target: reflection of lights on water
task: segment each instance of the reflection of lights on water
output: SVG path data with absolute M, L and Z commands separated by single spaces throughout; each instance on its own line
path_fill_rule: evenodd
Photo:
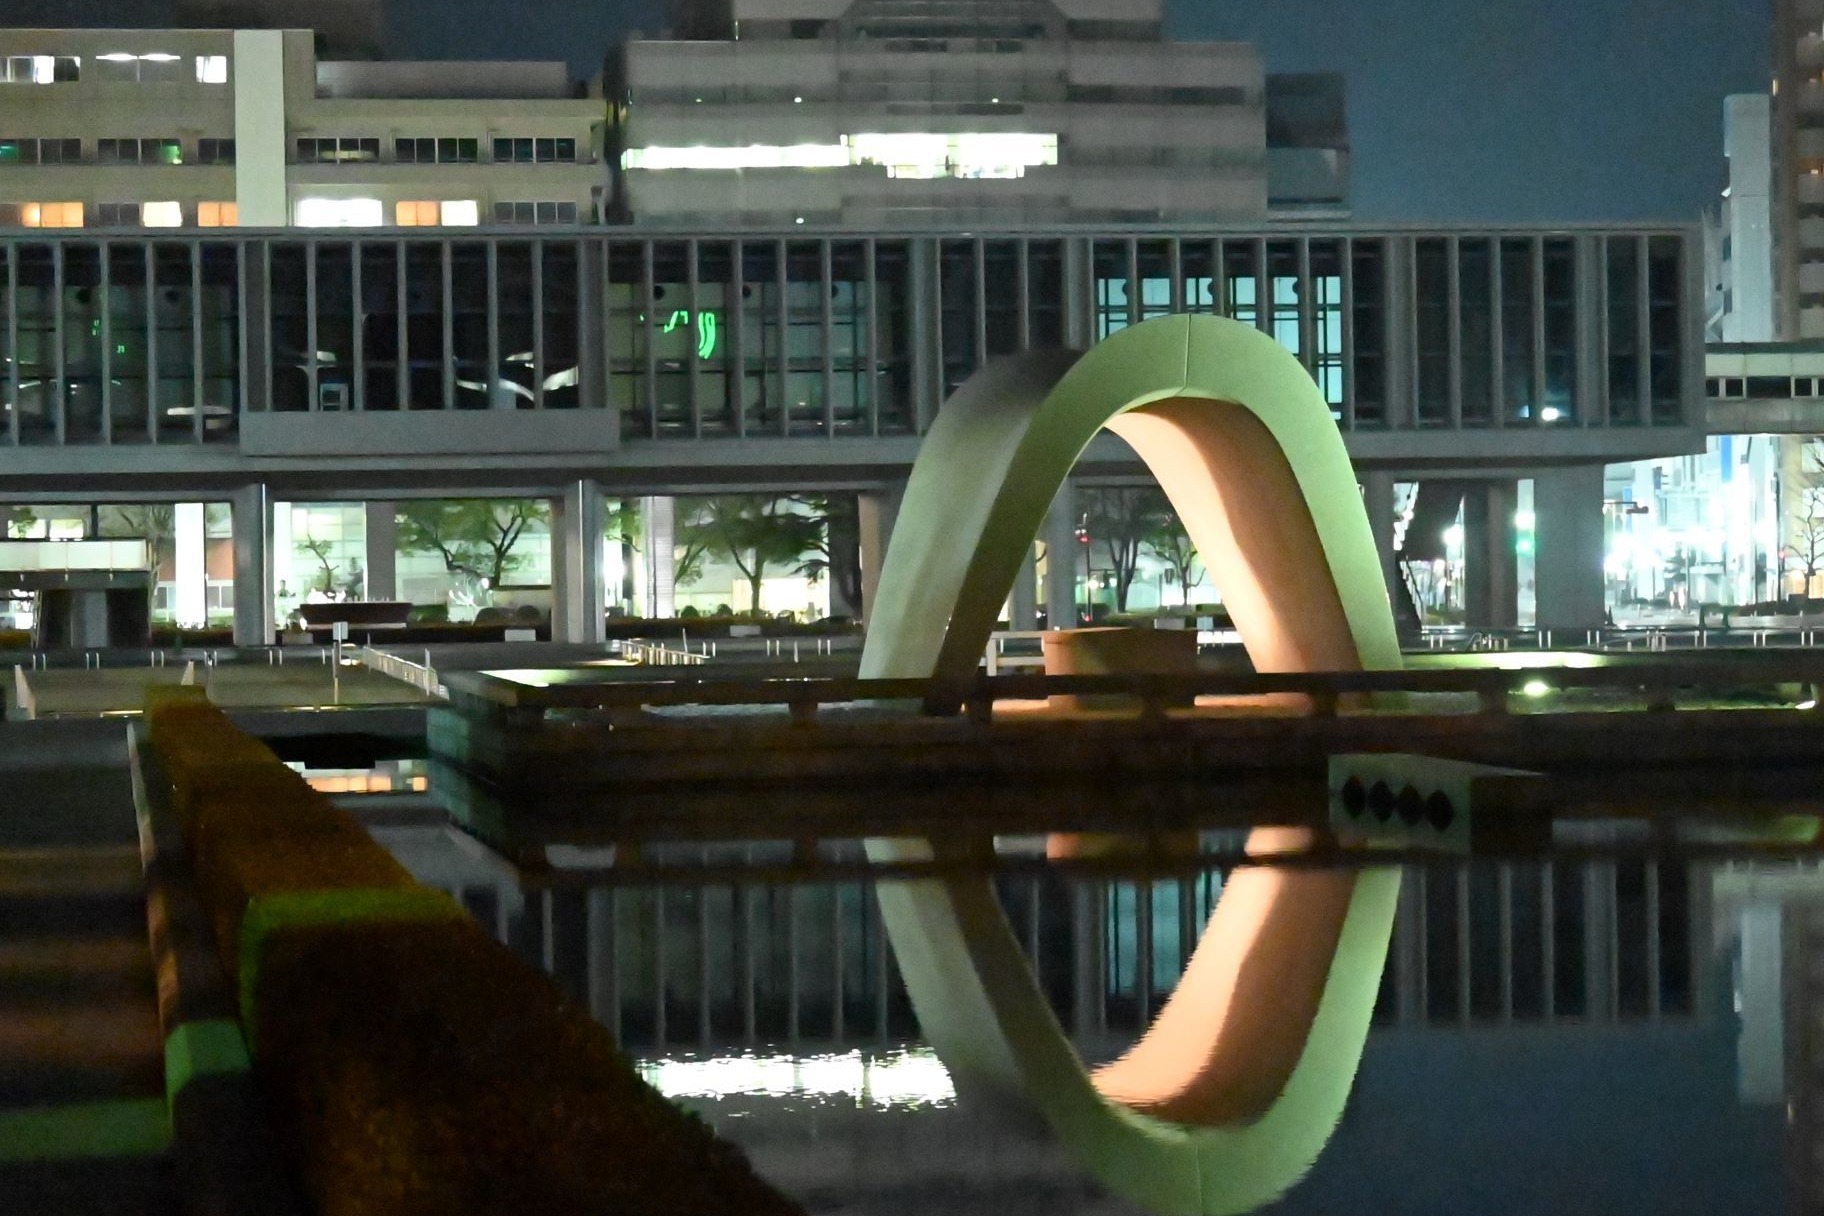
M 750 1095 L 784 1097 L 807 1096 L 846 1097 L 863 1106 L 897 1108 L 945 1105 L 955 1098 L 949 1075 L 932 1050 L 923 1049 L 863 1056 L 860 1051 L 818 1056 L 731 1056 L 706 1059 L 671 1059 L 640 1062 L 642 1077 L 669 1098 L 718 1098 Z

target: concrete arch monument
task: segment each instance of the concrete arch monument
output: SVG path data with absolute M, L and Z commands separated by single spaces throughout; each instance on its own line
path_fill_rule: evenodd
M 1180 314 L 1125 329 L 1088 352 L 1035 352 L 985 366 L 944 406 L 916 461 L 883 569 L 861 666 L 862 676 L 968 678 L 1052 500 L 1083 448 L 1104 426 L 1127 439 L 1154 472 L 1212 573 L 1257 668 L 1264 671 L 1391 669 L 1401 665 L 1394 624 L 1365 510 L 1329 407 L 1297 359 L 1260 331 L 1221 318 Z M 882 883 L 882 915 L 922 1027 L 960 1088 L 1036 1118 L 1106 1187 L 1155 1211 L 1207 1215 L 1247 1212 L 1279 1196 L 1308 1170 L 1334 1130 L 1355 1075 L 1384 964 L 1400 879 L 1392 868 L 1338 873 L 1242 866 L 1231 877 L 1179 985 L 1143 1039 L 1122 1059 L 1090 1075 L 1050 1009 L 986 878 Z M 922 839 L 873 839 L 867 845 L 875 860 L 929 859 L 937 847 Z M 1280 833 L 1264 828 L 1249 840 L 1252 855 L 1288 847 Z

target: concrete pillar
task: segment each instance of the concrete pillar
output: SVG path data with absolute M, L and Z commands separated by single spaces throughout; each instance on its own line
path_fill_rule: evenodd
M 597 888 L 587 892 L 587 1003 L 591 1014 L 618 1037 L 620 1030 L 620 995 L 616 936 L 616 892 L 614 888 Z
M 551 534 L 552 542 L 553 601 L 552 639 L 575 643 L 603 642 L 605 635 L 605 611 L 602 563 L 605 524 L 604 503 L 599 484 L 586 478 L 567 485 L 564 494 L 553 502 Z
M 938 248 L 935 240 L 916 238 L 909 242 L 907 273 L 907 314 L 910 320 L 909 345 L 909 389 L 915 423 L 921 435 L 928 430 L 943 399 L 943 371 L 941 353 L 941 309 L 937 291 L 938 267 Z
M 1360 474 L 1365 509 L 1369 519 L 1383 576 L 1391 602 L 1398 605 L 1400 576 L 1394 544 L 1395 524 L 1395 479 L 1391 472 L 1370 469 Z
M 862 608 L 864 625 L 871 614 L 904 490 L 903 484 L 894 485 L 859 495 L 857 514 L 862 575 Z
M 264 483 L 255 483 L 235 490 L 231 502 L 233 565 L 234 643 L 238 646 L 263 646 L 271 644 L 273 637 L 272 573 L 269 540 L 271 529 L 272 504 L 268 488 Z
M 396 565 L 397 537 L 396 503 L 388 502 L 365 502 L 365 595 L 369 601 L 392 601 L 398 598 Z
M 75 648 L 106 648 L 111 644 L 108 615 L 108 594 L 104 589 L 76 588 L 71 591 L 70 645 Z
M 1072 886 L 1071 903 L 1073 954 L 1071 1032 L 1079 1046 L 1097 1043 L 1106 1026 L 1106 966 L 1104 932 L 1106 921 L 1106 889 L 1100 882 L 1079 881 Z
M 206 503 L 177 503 L 174 508 L 174 581 L 173 610 L 176 624 L 183 628 L 201 628 L 206 622 L 207 583 L 206 575 Z
M 1535 579 L 1538 625 L 1542 628 L 1599 628 L 1605 623 L 1604 550 L 1604 471 L 1602 465 L 1587 465 L 1536 473 L 1534 485 L 1535 543 Z
M 1785 1029 L 1782 990 L 1783 943 L 1782 938 L 1782 911 L 1778 903 L 1753 903 L 1740 910 L 1740 957 L 1737 986 L 1740 997 L 1740 1028 L 1737 1047 L 1738 1065 L 1738 1096 L 1745 1104 L 1776 1105 L 1784 1100 Z
M 572 888 L 551 888 L 544 893 L 544 968 L 571 999 L 580 1002 L 588 1000 L 589 992 L 588 955 L 589 940 L 588 907 L 589 891 Z
M 830 568 L 825 575 L 829 600 L 829 615 L 860 620 L 863 616 L 862 596 L 855 594 L 853 603 L 845 587 L 845 578 L 838 576 L 841 570 L 858 570 L 861 565 L 860 548 L 859 501 L 855 513 L 835 509 L 830 515 L 828 543 L 830 554 Z
M 1030 545 L 1019 567 L 1011 593 L 1009 626 L 1012 630 L 1021 631 L 1034 630 L 1037 626 L 1038 596 L 1036 545 Z
M 1047 571 L 1044 589 L 1048 629 L 1067 629 L 1077 627 L 1077 576 L 1082 567 L 1082 557 L 1076 532 L 1079 521 L 1078 499 L 1074 483 L 1067 480 L 1059 490 L 1045 519 L 1044 538 L 1047 549 Z
M 663 618 L 675 616 L 675 499 L 668 497 L 649 497 L 642 500 L 641 508 L 646 543 L 644 557 L 645 614 L 650 617 Z
M 1517 506 L 1517 483 L 1511 481 L 1473 482 L 1464 497 L 1465 608 L 1467 624 L 1473 628 L 1512 628 L 1518 623 L 1517 564 L 1514 517 Z

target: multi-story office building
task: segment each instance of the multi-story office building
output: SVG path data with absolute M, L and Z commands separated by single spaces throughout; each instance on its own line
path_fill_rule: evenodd
M 983 224 L 1257 222 L 1270 216 L 1335 216 L 1347 209 L 1349 156 L 1340 76 L 1267 76 L 1256 48 L 1242 43 L 1178 43 L 1162 40 L 1160 0 L 679 0 L 672 36 L 629 39 L 612 53 L 606 75 L 615 159 L 613 213 L 643 222 L 690 226 L 829 225 L 958 227 Z
M 311 31 L 295 29 L 34 30 L 0 29 L 0 228 L 149 228 L 398 226 L 407 227 L 491 224 L 575 224 L 596 218 L 605 178 L 600 156 L 604 102 L 572 84 L 564 63 L 453 63 L 319 58 Z

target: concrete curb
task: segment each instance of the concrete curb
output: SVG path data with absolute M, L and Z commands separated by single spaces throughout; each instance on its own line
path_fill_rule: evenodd
M 281 1162 L 254 1077 L 232 994 L 214 950 L 209 925 L 196 898 L 182 835 L 167 806 L 153 755 L 141 745 L 139 727 L 129 724 L 127 732 L 134 798 L 145 877 L 149 936 L 158 982 L 159 1018 L 165 1045 L 167 1099 L 172 1127 L 171 1152 L 185 1212 L 192 1216 L 303 1216 L 305 1206 Z

